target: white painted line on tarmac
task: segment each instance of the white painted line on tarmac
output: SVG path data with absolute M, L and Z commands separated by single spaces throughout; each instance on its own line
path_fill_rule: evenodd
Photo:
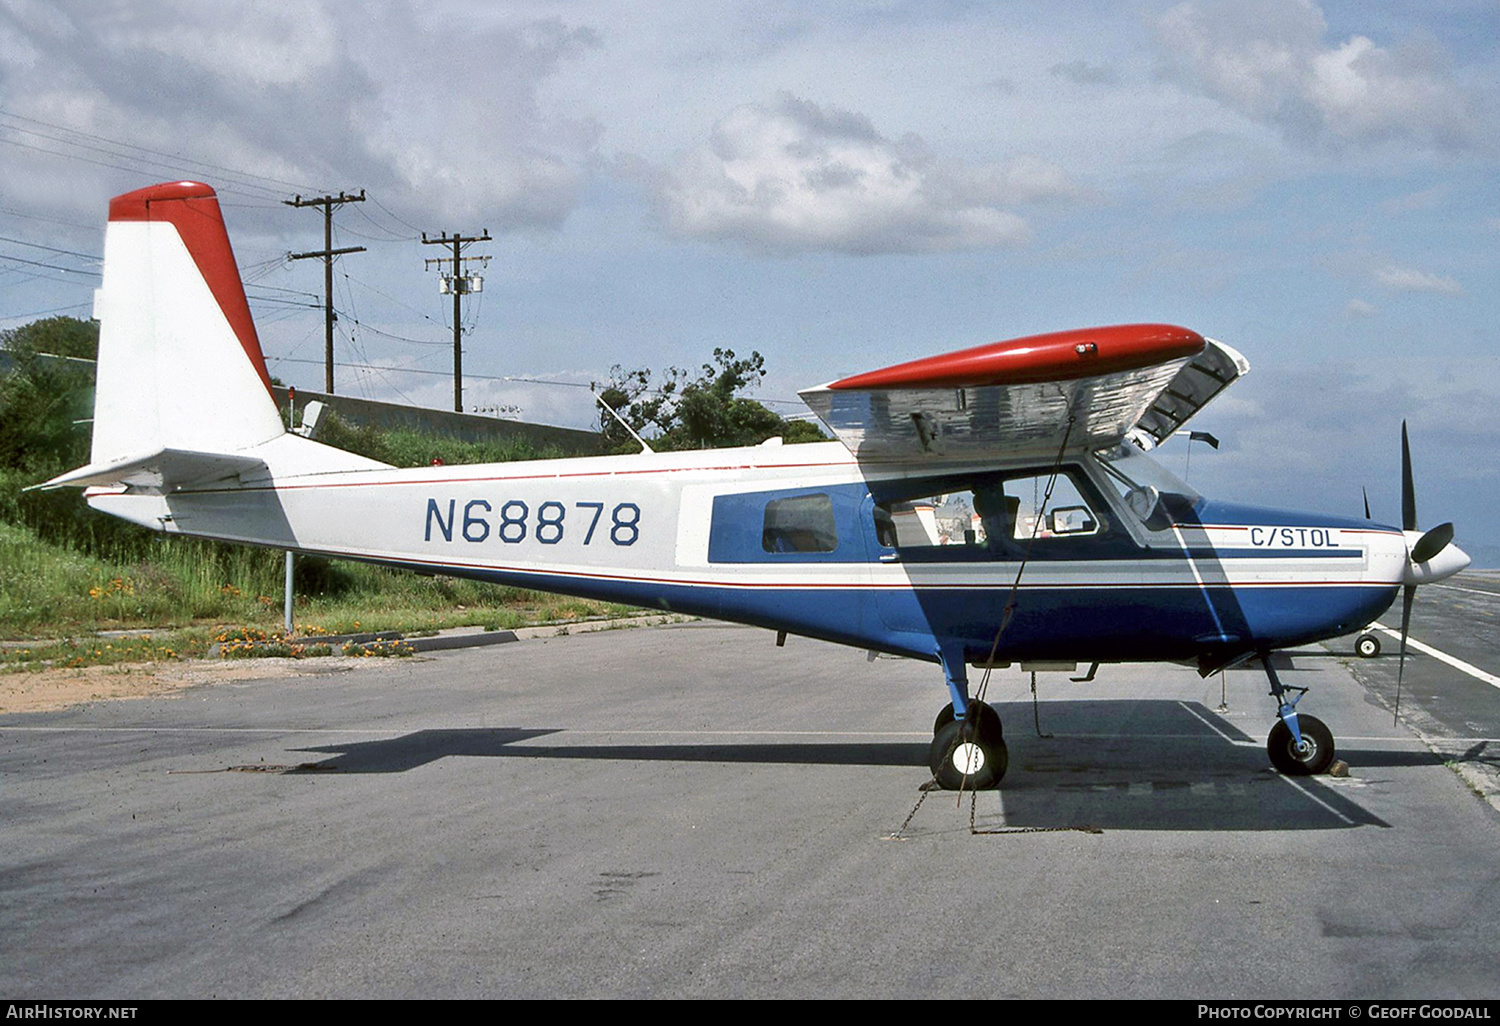
M 409 731 L 386 729 L 330 728 L 250 727 L 201 727 L 129 726 L 40 726 L 0 725 L 0 732 L 61 733 L 227 733 L 328 734 L 337 735 L 354 734 L 398 736 Z
M 1350 825 L 1355 824 L 1353 820 L 1320 798 L 1296 779 L 1278 773 L 1277 776 L 1295 788 L 1306 797 Z
M 1429 735 L 1418 732 L 1416 738 L 1408 737 L 1374 736 L 1353 736 L 1339 735 L 1337 740 L 1340 744 L 1356 742 L 1365 743 L 1385 743 L 1410 746 L 1440 741 L 1444 743 L 1472 745 L 1482 743 L 1497 743 L 1500 739 L 1471 737 L 1452 737 L 1440 735 Z
M 1500 599 L 1500 592 L 1479 589 L 1469 588 L 1453 585 L 1437 583 L 1436 584 L 1427 585 L 1432 587 L 1443 588 L 1481 595 L 1494 599 Z
M 1407 642 L 1410 647 L 1426 654 L 1494 687 L 1500 688 L 1500 677 L 1488 673 L 1468 663 L 1408 636 Z M 1401 633 L 1378 623 L 1371 626 L 1399 641 Z
M 1186 702 L 1178 702 L 1179 706 L 1185 711 L 1206 725 L 1211 730 L 1230 744 L 1245 747 L 1259 747 L 1259 743 L 1255 741 L 1238 739 L 1231 736 L 1223 731 L 1216 725 L 1193 709 Z
M 914 731 L 800 731 L 776 730 L 663 730 L 536 728 L 510 726 L 478 727 L 467 725 L 452 727 L 423 725 L 400 729 L 249 727 L 80 726 L 44 726 L 0 725 L 0 732 L 61 733 L 249 733 L 399 736 L 424 731 L 462 730 L 466 731 L 485 730 L 501 731 L 522 730 L 545 730 L 549 739 L 560 735 L 674 737 L 797 737 L 927 739 L 931 734 Z

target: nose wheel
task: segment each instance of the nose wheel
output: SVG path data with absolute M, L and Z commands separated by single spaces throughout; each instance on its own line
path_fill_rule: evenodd
M 996 788 L 1008 769 L 1008 750 L 1004 740 L 1001 719 L 993 708 L 983 703 L 970 701 L 967 716 L 962 720 L 954 720 L 951 705 L 938 715 L 933 742 L 929 750 L 929 767 L 938 783 L 945 790 L 986 790 Z
M 1321 775 L 1328 769 L 1334 759 L 1335 745 L 1332 734 L 1323 722 L 1309 715 L 1297 715 L 1300 740 L 1295 737 L 1285 722 L 1278 720 L 1271 729 L 1267 745 L 1268 755 L 1274 767 L 1280 772 L 1289 776 Z
M 1270 682 L 1271 694 L 1278 706 L 1278 718 L 1270 730 L 1267 745 L 1268 757 L 1278 771 L 1289 776 L 1304 776 L 1321 774 L 1327 771 L 1334 759 L 1335 745 L 1331 732 L 1322 721 L 1309 715 L 1299 715 L 1295 709 L 1296 704 L 1306 693 L 1308 689 L 1282 684 L 1274 666 L 1271 652 L 1261 652 L 1261 661 Z M 1295 698 L 1289 694 L 1297 691 Z

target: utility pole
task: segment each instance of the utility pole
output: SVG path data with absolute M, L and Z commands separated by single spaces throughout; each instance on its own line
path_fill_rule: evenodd
M 344 254 L 365 251 L 365 247 L 360 246 L 332 249 L 332 218 L 334 209 L 345 203 L 365 201 L 365 193 L 363 188 L 356 197 L 342 192 L 336 196 L 327 195 L 305 200 L 299 194 L 291 201 L 283 201 L 285 205 L 299 208 L 319 206 L 323 207 L 325 223 L 325 245 L 324 250 L 290 255 L 290 259 L 322 258 L 324 262 L 325 296 L 325 391 L 330 394 L 334 393 L 333 325 L 335 317 L 333 309 L 333 284 L 332 265 L 333 257 Z
M 452 293 L 453 299 L 454 412 L 462 412 L 461 295 L 482 292 L 483 277 L 479 275 L 463 275 L 463 263 L 467 260 L 477 260 L 487 265 L 490 256 L 465 257 L 461 254 L 463 246 L 476 242 L 492 241 L 486 228 L 482 235 L 467 237 L 456 234 L 449 236 L 446 232 L 439 238 L 428 238 L 425 231 L 422 236 L 423 244 L 452 246 L 453 257 L 426 259 L 425 267 L 452 265 L 452 273 L 440 276 L 440 293 Z
M 294 552 L 289 549 L 285 551 L 284 572 L 284 637 L 289 642 L 294 632 Z M 288 391 L 287 430 L 295 430 L 295 404 L 296 392 L 295 387 L 289 386 Z

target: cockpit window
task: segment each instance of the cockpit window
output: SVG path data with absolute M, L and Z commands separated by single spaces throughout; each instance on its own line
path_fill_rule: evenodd
M 1054 538 L 1096 534 L 1100 529 L 1100 522 L 1070 476 L 1062 473 L 1057 476 L 1050 498 L 1045 494 L 1050 477 L 1051 473 L 1006 480 L 1007 501 L 1016 501 L 1012 537 L 1017 540 L 1036 538 Z
M 1051 471 L 986 474 L 982 477 L 929 483 L 927 493 L 888 498 L 874 505 L 875 536 L 883 547 L 898 550 L 904 554 L 937 558 L 1009 558 L 1033 540 L 1050 544 L 1055 540 L 1099 535 L 1105 524 L 1096 510 L 1097 503 L 1087 498 L 1070 470 L 1059 471 L 1054 480 Z M 1053 481 L 1051 496 L 1047 496 L 1048 481 Z

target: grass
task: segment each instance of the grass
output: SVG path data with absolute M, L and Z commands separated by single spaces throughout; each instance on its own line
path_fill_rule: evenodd
M 81 422 L 90 401 L 89 374 L 77 366 L 21 359 L 14 370 L 0 374 L 0 642 L 0 669 L 30 668 L 40 664 L 73 666 L 203 655 L 225 630 L 279 633 L 283 615 L 284 556 L 281 552 L 193 539 L 171 538 L 90 510 L 78 489 L 27 491 L 28 487 L 84 463 L 89 459 L 88 431 Z M 295 572 L 297 633 L 338 634 L 372 631 L 430 632 L 450 627 L 480 625 L 495 629 L 617 615 L 627 608 L 468 581 L 420 576 L 351 562 L 299 556 Z M 330 415 L 321 426 L 320 440 L 398 466 L 508 461 L 564 455 L 561 451 L 518 436 L 475 444 L 409 430 L 390 431 L 349 425 Z M 92 353 L 97 326 L 67 318 L 56 318 L 0 333 L 0 347 L 21 357 L 38 350 Z M 140 631 L 135 637 L 105 637 L 110 631 Z
M 153 539 L 143 552 L 135 545 L 129 559 L 113 560 L 87 555 L 66 545 L 45 541 L 29 528 L 0 521 L 0 638 L 9 642 L 0 653 L 0 669 L 16 670 L 45 665 L 79 666 L 203 656 L 227 628 L 277 635 L 283 625 L 283 553 L 186 539 Z M 295 622 L 299 636 L 396 630 L 410 634 L 473 625 L 499 629 L 622 615 L 631 607 L 450 578 L 428 577 L 356 563 L 300 556 L 297 560 Z M 101 637 L 100 632 L 149 630 L 149 636 Z

